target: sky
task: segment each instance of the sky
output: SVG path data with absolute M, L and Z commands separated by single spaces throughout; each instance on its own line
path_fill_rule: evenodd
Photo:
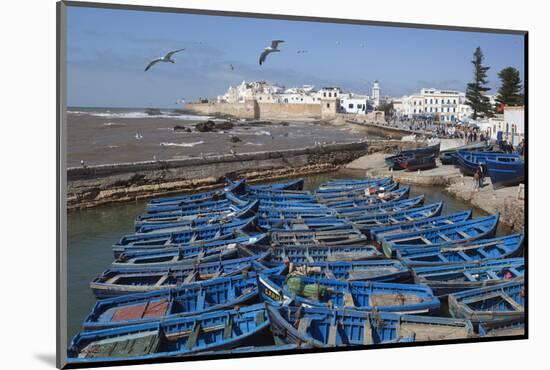
M 246 81 L 262 80 L 288 87 L 310 84 L 318 88 L 325 86 L 340 86 L 346 91 L 369 94 L 374 80 L 379 80 L 382 95 L 399 97 L 417 92 L 424 87 L 465 91 L 466 85 L 473 77 L 472 55 L 476 47 L 480 46 L 485 56 L 484 64 L 490 67 L 488 74 L 490 94 L 495 94 L 499 86 L 498 71 L 509 66 L 517 68 L 524 79 L 524 36 L 517 35 L 375 26 L 201 15 L 69 7 L 67 14 L 67 40 L 68 106 L 91 107 L 149 107 L 178 108 L 177 100 L 193 101 L 200 97 L 214 97 L 224 94 L 230 86 Z M 168 51 L 181 48 L 187 49 L 173 57 L 176 63 L 158 63 L 145 73 L 144 70 L 149 61 L 163 55 Z M 281 53 L 271 53 L 261 67 L 258 62 L 260 53 L 274 39 L 286 40 L 280 45 Z M 298 50 L 308 50 L 299 55 Z

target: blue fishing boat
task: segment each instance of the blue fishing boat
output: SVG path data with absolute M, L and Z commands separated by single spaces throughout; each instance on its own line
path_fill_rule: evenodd
M 523 160 L 507 161 L 487 159 L 485 162 L 493 188 L 497 189 L 509 186 L 514 186 L 524 182 L 524 178 L 525 164 Z
M 412 208 L 418 206 L 422 204 L 424 200 L 424 195 L 420 195 L 413 198 L 407 199 L 391 202 L 381 203 L 363 206 L 355 207 L 339 208 L 337 211 L 340 216 L 348 218 L 348 217 L 363 216 L 367 214 L 395 213 L 396 212 L 401 211 Z
M 145 225 L 159 223 L 184 222 L 193 220 L 198 218 L 213 217 L 227 217 L 237 213 L 250 214 L 245 210 L 258 211 L 254 208 L 257 201 L 247 201 L 240 205 L 236 205 L 226 200 L 222 201 L 214 202 L 206 202 L 199 206 L 187 207 L 187 209 L 181 208 L 160 212 L 148 212 L 138 216 L 134 223 L 136 230 Z
M 486 165 L 486 161 L 489 159 L 501 162 L 506 162 L 510 163 L 514 162 L 521 161 L 520 155 L 516 154 L 490 152 L 463 151 L 457 151 L 457 163 L 459 167 L 461 172 L 465 175 L 469 176 L 473 176 L 475 172 L 480 165 Z
M 171 318 L 166 320 L 107 329 L 84 332 L 77 334 L 69 346 L 67 353 L 74 363 L 81 361 L 87 364 L 93 361 L 138 360 L 184 356 L 219 349 L 224 350 L 242 346 L 269 344 L 273 343 L 269 333 L 270 322 L 264 305 L 259 304 L 232 310 L 224 310 L 205 313 L 194 316 Z
M 243 258 L 204 263 L 193 265 L 179 265 L 167 267 L 125 268 L 111 268 L 105 271 L 91 282 L 90 286 L 95 296 L 99 299 L 133 293 L 141 293 L 164 289 L 175 288 L 183 284 L 238 274 L 248 271 L 266 268 L 260 262 L 267 259 L 269 253 L 265 253 Z
M 361 281 L 365 280 L 383 282 L 396 282 L 408 280 L 410 276 L 410 270 L 398 260 L 371 260 L 369 261 L 337 261 L 315 262 L 307 262 L 300 264 L 293 264 L 290 269 L 289 275 L 297 274 L 305 275 L 309 277 L 333 279 L 347 281 Z
M 124 236 L 113 246 L 113 250 L 123 249 L 127 249 L 133 246 L 147 246 L 153 248 L 160 248 L 178 244 L 185 244 L 200 241 L 209 241 L 232 235 L 233 233 L 254 227 L 255 217 L 242 220 L 238 219 L 224 224 L 218 224 L 171 232 L 163 232 L 143 234 L 132 234 Z
M 264 194 L 250 194 L 250 199 L 258 199 L 263 202 L 280 203 L 315 203 L 316 201 L 315 196 L 307 194 L 294 194 L 284 191 L 286 192 L 280 191 L 282 192 L 272 192 Z
M 356 310 L 408 313 L 426 313 L 438 309 L 440 305 L 439 299 L 434 296 L 430 288 L 422 285 L 355 281 L 351 282 L 327 279 L 298 276 L 267 275 L 262 274 L 258 275 L 258 288 L 261 299 L 269 303 L 282 303 L 286 305 L 305 306 L 318 306 L 330 308 L 348 308 Z
M 346 309 L 329 309 L 322 307 L 299 307 L 267 305 L 267 310 L 271 323 L 271 330 L 276 339 L 284 343 L 305 344 L 319 348 L 342 346 L 351 346 L 407 342 L 421 342 L 428 341 L 472 338 L 475 334 L 470 320 L 465 320 L 426 316 L 404 315 L 388 312 L 368 312 Z
M 270 231 L 282 231 L 305 230 L 327 231 L 328 230 L 339 230 L 352 229 L 353 225 L 344 219 L 335 217 L 320 217 L 318 218 L 303 218 L 298 219 L 294 218 L 290 219 L 280 218 L 259 218 L 257 223 L 260 228 Z
M 443 207 L 443 201 L 420 207 L 408 209 L 401 211 L 386 213 L 375 213 L 363 215 L 358 215 L 346 217 L 351 223 L 365 235 L 370 235 L 370 231 L 374 228 L 382 227 L 423 220 L 440 215 Z
M 410 186 L 405 186 L 400 189 L 382 192 L 371 195 L 366 195 L 358 193 L 348 196 L 337 198 L 326 199 L 322 201 L 325 205 L 334 209 L 353 207 L 357 207 L 374 204 L 392 202 L 408 198 L 410 191 Z M 394 184 L 398 186 L 398 183 Z
M 397 251 L 397 257 L 408 266 L 412 267 L 421 266 L 439 266 L 463 263 L 468 262 L 480 262 L 495 259 L 515 257 L 521 255 L 522 247 L 524 238 L 523 234 L 511 234 L 513 235 L 502 236 L 490 239 L 483 239 L 460 244 L 453 244 L 434 247 L 426 247 L 406 249 L 401 249 Z
M 158 218 L 153 222 L 140 223 L 140 226 L 135 228 L 136 233 L 145 234 L 143 233 L 173 232 L 182 229 L 192 229 L 219 224 L 225 224 L 233 220 L 242 219 L 246 219 L 254 216 L 258 212 L 260 203 L 256 200 L 251 202 L 245 207 L 235 212 L 221 214 L 203 215 L 189 219 L 190 218 L 179 218 L 179 220 L 165 220 L 160 222 Z
M 469 220 L 472 214 L 472 210 L 468 210 L 448 215 L 434 217 L 416 221 L 396 224 L 388 226 L 377 227 L 370 230 L 370 238 L 376 242 L 380 243 L 383 238 L 389 235 L 393 235 L 407 233 L 417 231 L 423 231 L 432 228 L 436 228 L 444 226 L 451 225 Z
M 383 178 L 356 184 L 348 184 L 344 185 L 336 184 L 331 185 L 329 184 L 320 185 L 318 189 L 315 192 L 316 195 L 321 197 L 327 194 L 335 193 L 339 193 L 352 190 L 367 189 L 371 187 L 377 187 L 389 185 L 392 181 L 392 176 Z
M 328 205 L 335 203 L 352 199 L 360 198 L 364 198 L 375 199 L 380 196 L 387 196 L 387 194 L 391 194 L 397 191 L 400 193 L 406 192 L 406 186 L 404 188 L 405 190 L 398 190 L 399 186 L 399 182 L 395 182 L 386 185 L 375 187 L 370 187 L 365 189 L 361 188 L 356 188 L 339 192 L 329 193 L 324 193 L 317 196 L 317 201 L 323 204 Z
M 251 271 L 247 274 L 224 277 L 182 285 L 177 288 L 160 290 L 144 293 L 131 294 L 100 300 L 94 306 L 83 322 L 83 327 L 85 331 L 132 325 L 186 316 L 195 315 L 211 311 L 227 309 L 237 306 L 245 306 L 258 302 L 258 290 L 255 271 Z M 284 270 L 285 266 L 267 269 L 263 273 L 267 276 L 280 273 Z
M 253 194 L 247 195 L 243 195 L 237 196 L 231 193 L 227 193 L 226 196 L 230 201 L 240 206 L 242 206 L 253 200 L 260 200 L 260 209 L 273 208 L 325 208 L 325 206 L 314 202 L 316 202 L 316 199 L 312 198 L 312 201 L 308 200 L 304 201 L 290 200 L 285 200 L 280 198 L 267 196 L 257 196 Z
M 480 337 L 491 337 L 514 336 L 521 336 L 525 335 L 525 316 L 515 318 L 506 320 L 500 320 L 488 322 L 480 323 L 478 326 L 478 332 Z
M 484 287 L 455 293 L 448 295 L 449 312 L 454 317 L 468 319 L 475 323 L 480 323 L 498 320 L 504 320 L 522 318 L 525 314 L 524 310 L 525 294 L 523 277 L 519 279 L 488 287 Z
M 238 238 L 244 240 L 243 244 L 237 243 L 229 243 L 225 240 L 205 245 L 171 248 L 149 251 L 143 251 L 122 253 L 113 261 L 112 266 L 119 268 L 151 267 L 162 266 L 166 267 L 219 261 L 252 256 L 255 254 L 244 245 L 246 244 L 267 243 L 270 238 L 265 234 L 255 234 L 255 236 L 244 237 Z
M 275 207 L 261 208 L 261 206 L 258 212 L 258 216 L 262 218 L 296 219 L 314 218 L 327 217 L 334 217 L 337 215 L 336 211 L 331 209 L 327 207 L 317 208 L 311 208 L 307 207 L 301 208 L 281 208 Z
M 351 245 L 365 242 L 367 237 L 357 230 L 352 229 L 350 230 L 312 231 L 308 230 L 302 231 L 289 231 L 273 232 L 271 235 L 271 245 L 275 247 L 299 245 L 301 246 L 310 245 L 328 246 L 343 245 Z
M 242 192 L 244 189 L 244 180 L 242 180 L 237 182 L 230 184 L 222 190 L 209 191 L 171 197 L 155 198 L 149 201 L 146 207 L 152 209 L 158 207 L 166 205 L 184 205 L 188 203 L 202 202 L 202 201 L 222 199 L 224 198 L 224 192 Z
M 248 246 L 266 242 L 270 239 L 260 232 L 240 232 L 233 234 L 229 234 L 221 238 L 215 240 L 197 241 L 191 243 L 185 244 L 167 246 L 162 248 L 151 248 L 148 246 L 133 246 L 126 248 L 123 247 L 114 249 L 115 260 L 124 254 L 128 258 L 133 258 L 137 256 L 142 256 L 160 253 L 166 253 L 166 258 L 170 254 L 174 256 L 181 253 L 183 258 L 190 257 L 201 253 L 205 253 L 211 249 L 220 249 L 234 245 Z M 159 261 L 164 260 L 164 258 L 159 257 Z
M 499 212 L 497 214 L 456 223 L 455 224 L 422 230 L 399 234 L 392 234 L 381 237 L 379 239 L 385 255 L 389 257 L 394 256 L 396 251 L 403 251 L 407 249 L 413 249 L 446 246 L 450 247 L 454 244 L 461 243 L 466 243 L 477 239 L 490 238 L 495 234 L 499 218 Z
M 350 261 L 380 259 L 384 256 L 373 246 L 367 245 L 347 245 L 345 246 L 286 246 L 270 248 L 269 261 L 277 264 L 289 262 L 298 265 L 308 262 L 339 261 Z
M 286 182 L 282 182 L 267 184 L 256 184 L 251 185 L 246 183 L 246 189 L 257 190 L 265 189 L 274 190 L 299 190 L 299 191 L 303 190 L 304 183 L 304 179 L 301 178 L 297 179 L 290 180 Z
M 403 150 L 394 155 L 385 158 L 385 162 L 388 167 L 392 169 L 397 170 L 403 169 L 401 163 L 415 158 L 420 158 L 432 156 L 438 157 L 440 150 L 440 144 L 438 144 L 422 148 Z
M 457 151 L 488 151 L 490 147 L 488 146 L 486 142 L 481 141 L 476 143 L 468 144 L 451 149 L 444 150 L 440 151 L 439 157 L 443 165 L 457 165 Z
M 400 162 L 398 162 L 399 166 L 407 171 L 411 171 L 424 170 L 431 169 L 436 167 L 436 155 L 434 154 L 428 156 L 408 158 Z
M 480 262 L 470 262 L 466 263 L 431 267 L 417 267 L 413 269 L 413 273 L 414 281 L 419 284 L 425 284 L 431 287 L 435 294 L 439 296 L 466 290 L 503 283 L 512 279 L 523 277 L 525 270 L 525 258 L 508 258 L 506 259 L 489 260 Z

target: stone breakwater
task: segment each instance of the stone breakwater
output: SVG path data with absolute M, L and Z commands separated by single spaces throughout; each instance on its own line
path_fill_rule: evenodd
M 204 158 L 193 158 L 174 160 L 127 163 L 69 168 L 67 172 L 67 209 L 87 208 L 111 203 L 132 201 L 152 197 L 180 193 L 202 191 L 223 186 L 225 178 L 245 177 L 252 181 L 266 181 L 309 174 L 333 171 L 371 151 L 393 151 L 398 143 L 376 142 L 334 144 L 305 148 L 274 151 L 212 156 Z

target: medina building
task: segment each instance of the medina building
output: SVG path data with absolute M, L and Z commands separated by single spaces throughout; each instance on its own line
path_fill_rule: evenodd
M 442 122 L 457 122 L 470 116 L 472 112 L 470 107 L 465 104 L 466 100 L 465 93 L 452 90 L 442 90 L 423 88 L 419 93 L 408 96 L 403 96 L 402 98 L 394 100 L 394 109 L 399 117 L 407 118 L 431 117 Z

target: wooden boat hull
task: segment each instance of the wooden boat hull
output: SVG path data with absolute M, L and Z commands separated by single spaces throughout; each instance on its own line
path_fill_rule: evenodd
M 423 247 L 416 249 L 409 249 L 399 250 L 397 253 L 398 258 L 405 264 L 410 267 L 424 267 L 443 266 L 474 262 L 480 263 L 496 259 L 516 257 L 521 255 L 524 238 L 523 234 L 510 234 L 512 235 L 503 236 L 490 239 L 482 239 L 466 243 L 449 245 L 430 248 Z
M 506 320 L 519 319 L 525 316 L 524 307 L 525 295 L 523 279 L 519 279 L 489 287 L 485 287 L 452 294 L 448 295 L 449 311 L 453 317 L 470 319 L 472 322 L 477 323 L 489 322 L 499 320 Z
M 471 210 L 468 211 L 458 212 L 454 214 L 447 215 L 430 218 L 426 218 L 421 220 L 382 227 L 374 228 L 370 230 L 370 239 L 380 244 L 384 237 L 388 235 L 392 235 L 406 233 L 413 231 L 417 231 L 440 227 L 466 221 L 471 218 L 472 212 Z
M 84 363 L 123 360 L 137 360 L 195 355 L 206 351 L 225 350 L 243 346 L 272 344 L 272 339 L 269 335 L 270 322 L 264 306 L 260 304 L 235 310 L 224 310 L 186 317 L 169 319 L 164 321 L 100 330 L 79 333 L 72 341 L 68 350 L 68 356 L 73 363 L 84 362 Z
M 412 208 L 421 205 L 424 201 L 424 195 L 420 195 L 413 198 L 396 201 L 365 206 L 357 207 L 351 207 L 338 209 L 337 211 L 339 215 L 346 218 L 351 217 L 362 216 L 370 214 L 379 213 L 392 213 Z
M 273 247 L 288 246 L 298 245 L 302 246 L 309 245 L 327 246 L 350 245 L 361 243 L 366 241 L 366 236 L 356 230 L 350 230 L 313 231 L 295 231 L 273 232 L 271 235 L 272 240 L 271 241 Z
M 286 305 L 335 308 L 347 308 L 356 310 L 407 313 L 427 313 L 439 309 L 440 301 L 428 287 L 419 285 L 376 282 L 352 281 L 346 281 L 298 276 L 288 277 L 277 275 L 267 276 L 261 273 L 257 278 L 260 298 L 264 301 L 273 304 L 282 303 Z M 303 292 L 295 292 L 288 282 L 293 281 L 299 281 L 302 286 Z
M 525 316 L 520 317 L 508 320 L 500 320 L 489 322 L 479 324 L 478 328 L 478 332 L 480 337 L 497 337 L 520 336 L 525 336 Z
M 313 347 L 322 348 L 341 346 L 360 346 L 376 344 L 407 342 L 422 342 L 427 341 L 472 338 L 475 334 L 470 320 L 464 320 L 424 316 L 406 315 L 384 312 L 373 313 L 354 310 L 333 310 L 317 307 L 293 307 L 268 305 L 267 309 L 271 324 L 271 329 L 275 337 L 285 343 L 294 344 L 306 344 Z
M 347 246 L 286 246 L 270 248 L 269 263 L 283 263 L 287 262 L 299 265 L 309 262 L 319 262 L 356 261 L 376 259 L 380 259 L 384 257 L 375 247 L 367 245 L 351 245 Z
M 268 258 L 268 252 L 262 254 L 244 258 L 215 262 L 203 263 L 196 265 L 186 265 L 167 267 L 129 268 L 111 268 L 105 271 L 90 283 L 90 287 L 97 299 L 101 299 L 134 293 L 143 293 L 165 289 L 176 288 L 180 285 L 215 278 L 234 275 L 249 271 L 267 268 L 260 263 Z
M 517 161 L 510 163 L 495 161 L 487 159 L 485 164 L 486 164 L 493 188 L 498 189 L 505 187 L 517 185 L 524 182 L 524 168 L 525 166 L 524 161 Z
M 410 270 L 398 260 L 371 260 L 369 261 L 338 261 L 316 262 L 307 262 L 300 264 L 291 265 L 289 275 L 305 276 L 309 277 L 331 279 L 351 282 L 352 281 L 402 282 L 410 279 Z
M 474 262 L 435 267 L 421 267 L 413 268 L 412 272 L 415 283 L 429 285 L 438 297 L 462 291 L 500 284 L 515 278 L 519 278 L 524 276 L 525 262 L 524 258 L 512 258 L 508 259 L 489 260 L 486 262 Z M 505 274 L 510 277 L 504 277 Z
M 442 213 L 443 202 L 439 202 L 424 206 L 391 213 L 377 213 L 352 217 L 347 218 L 352 224 L 364 234 L 368 236 L 372 239 L 371 230 L 382 227 L 423 220 L 438 216 Z
M 491 216 L 483 217 L 454 224 L 425 230 L 385 236 L 379 239 L 386 257 L 390 258 L 397 255 L 397 252 L 404 251 L 408 249 L 417 249 L 444 246 L 460 243 L 466 243 L 477 239 L 490 238 L 495 234 L 500 214 L 496 214 Z

